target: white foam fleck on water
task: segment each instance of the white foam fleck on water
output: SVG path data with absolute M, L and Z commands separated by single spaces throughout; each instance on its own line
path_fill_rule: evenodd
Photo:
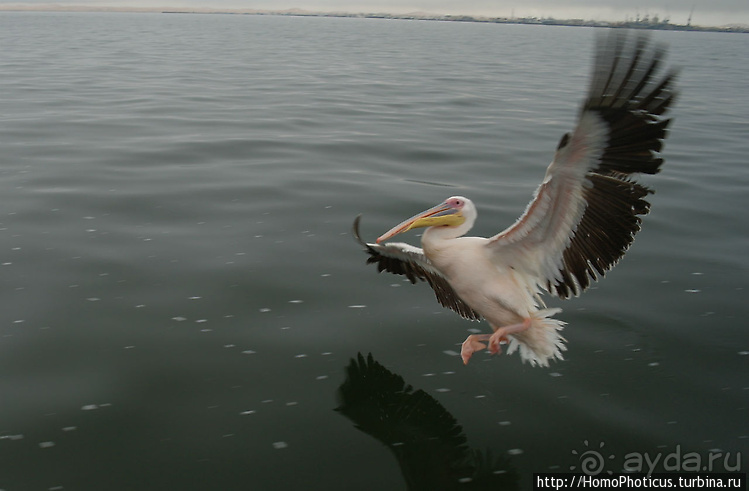
M 523 452 L 523 450 L 518 448 L 512 448 L 514 449 L 510 449 L 506 452 L 510 455 L 521 455 Z
M 699 293 L 702 291 L 698 289 L 688 289 L 684 291 L 688 293 Z
M 453 350 L 444 350 L 443 353 L 450 356 L 459 356 L 459 353 Z
M 254 414 L 257 412 L 254 410 L 247 410 L 239 413 L 239 414 L 244 416 L 245 415 L 249 415 Z
M 303 300 L 291 300 L 287 303 L 298 304 L 304 303 L 303 302 Z
M 262 308 L 258 310 L 260 311 L 258 312 L 265 313 L 269 312 L 272 310 L 269 308 Z
M 16 434 L 12 435 L 4 435 L 0 436 L 0 440 L 7 440 L 16 441 L 21 440 L 25 437 L 24 436 L 23 434 Z
M 358 309 L 362 308 L 366 308 L 366 305 L 349 305 L 348 308 Z
M 81 410 L 87 411 L 100 409 L 99 408 L 99 406 L 95 404 L 88 404 L 90 405 L 85 405 L 81 407 Z
M 450 392 L 451 389 L 447 388 L 439 388 L 434 390 L 441 393 Z
M 316 377 L 316 380 L 323 380 L 329 378 L 328 375 L 321 375 Z
M 180 316 L 174 316 L 176 317 L 172 317 L 171 319 L 178 322 L 186 321 L 187 319 L 187 318 Z
M 245 350 L 241 352 L 243 353 L 241 354 L 256 354 L 256 351 L 252 350 Z
M 288 444 L 286 442 L 282 441 L 277 441 L 279 442 L 274 442 L 272 445 L 274 449 L 278 450 L 287 448 L 288 446 Z
M 299 354 L 295 355 L 295 358 L 303 358 L 307 357 L 307 354 Z
M 55 446 L 55 443 L 51 441 L 44 441 L 46 442 L 41 442 L 38 444 L 40 448 L 50 448 Z

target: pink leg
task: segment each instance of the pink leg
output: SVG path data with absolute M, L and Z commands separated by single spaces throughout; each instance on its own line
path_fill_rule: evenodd
M 493 335 L 491 334 L 475 334 L 473 335 L 469 335 L 462 345 L 461 356 L 464 364 L 467 364 L 474 352 L 480 350 L 486 349 L 486 344 L 482 343 L 490 340 Z
M 524 331 L 531 326 L 531 319 L 527 318 L 521 323 L 505 326 L 498 329 L 489 337 L 489 351 L 493 354 L 497 354 L 501 352 L 501 350 L 499 346 L 500 342 L 508 342 L 507 336 L 516 333 Z

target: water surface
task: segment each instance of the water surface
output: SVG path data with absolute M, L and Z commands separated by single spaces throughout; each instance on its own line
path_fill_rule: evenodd
M 339 393 L 351 358 L 370 353 L 385 370 L 428 395 L 428 406 L 452 416 L 466 447 L 491 454 L 491 470 L 510 477 L 500 487 L 530 489 L 532 473 L 580 468 L 580 454 L 592 447 L 606 457 L 606 470 L 621 470 L 626 454 L 683 452 L 741 454 L 744 472 L 749 451 L 749 336 L 746 323 L 749 220 L 746 204 L 748 139 L 747 36 L 715 33 L 656 32 L 653 37 L 670 44 L 670 60 L 683 68 L 663 173 L 644 180 L 656 190 L 644 228 L 629 253 L 605 279 L 577 300 L 547 302 L 564 308 L 566 359 L 546 369 L 532 368 L 515 356 L 476 355 L 466 368 L 455 354 L 470 329 L 489 329 L 440 309 L 426 285 L 412 287 L 397 277 L 376 274 L 348 233 L 354 216 L 364 212 L 362 232 L 370 240 L 410 215 L 455 193 L 471 197 L 480 209 L 476 234 L 491 235 L 515 221 L 539 183 L 560 136 L 571 128 L 586 84 L 594 36 L 593 29 L 434 22 L 226 15 L 2 13 L 0 17 L 0 289 L 0 487 L 4 489 L 407 489 L 402 453 L 355 426 Z M 362 398 L 385 389 L 365 386 Z

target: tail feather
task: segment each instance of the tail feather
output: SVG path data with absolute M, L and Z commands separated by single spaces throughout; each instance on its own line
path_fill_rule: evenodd
M 531 314 L 531 326 L 526 330 L 508 336 L 510 341 L 507 354 L 511 354 L 517 350 L 523 362 L 528 361 L 533 366 L 537 364 L 547 368 L 551 359 L 563 360 L 562 351 L 566 351 L 565 340 L 560 333 L 566 323 L 550 317 L 562 311 L 560 308 L 551 308 L 537 311 Z

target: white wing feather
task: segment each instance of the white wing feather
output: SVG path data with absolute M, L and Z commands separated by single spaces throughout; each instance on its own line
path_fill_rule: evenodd
M 613 266 L 626 251 L 640 227 L 640 216 L 648 213 L 650 204 L 642 198 L 652 191 L 629 179 L 633 173 L 657 173 L 663 160 L 658 157 L 669 121 L 660 117 L 674 99 L 672 71 L 657 81 L 653 76 L 660 63 L 662 48 L 649 44 L 647 34 L 639 33 L 630 37 L 624 31 L 611 31 L 606 41 L 599 42 L 591 85 L 574 132 L 564 136 L 542 182 L 523 215 L 510 227 L 491 238 L 488 244 L 495 262 L 515 269 L 533 279 L 537 286 L 561 297 L 580 294 L 594 280 Z

